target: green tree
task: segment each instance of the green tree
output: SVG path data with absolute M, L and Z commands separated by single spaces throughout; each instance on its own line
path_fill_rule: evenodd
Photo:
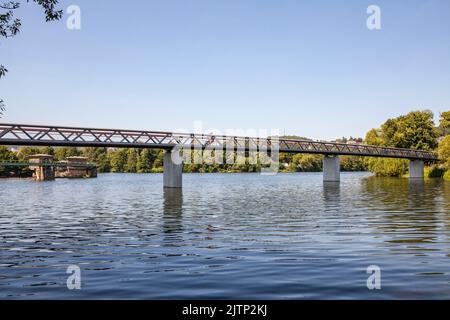
M 442 131 L 444 136 L 450 133 L 450 111 L 445 111 L 447 112 L 442 112 L 440 115 L 440 127 Z
M 0 162 L 8 162 L 17 161 L 17 158 L 14 152 L 10 151 L 7 147 L 3 146 L 0 146 Z
M 0 4 L 0 38 L 10 38 L 16 36 L 20 31 L 21 25 L 22 27 L 22 22 L 20 18 L 16 18 L 15 14 L 20 7 L 22 2 L 26 1 L 15 1 L 10 1 Z M 56 7 L 58 3 L 58 0 L 32 0 L 37 4 L 44 9 L 46 22 L 51 21 L 59 20 L 62 16 L 63 13 L 62 10 L 57 10 Z M 0 78 L 4 77 L 8 71 L 4 66 L 0 64 Z M 5 107 L 3 99 L 0 99 L 0 119 L 5 109 Z M 31 2 L 28 0 L 25 2 Z
M 17 157 L 14 152 L 10 151 L 7 147 L 1 146 L 0 147 L 0 163 L 16 162 L 18 160 Z M 11 175 L 11 174 L 15 175 L 19 173 L 18 167 L 8 166 L 4 166 L 0 165 L 0 176 L 5 177 L 7 177 Z
M 80 150 L 74 147 L 57 147 L 54 152 L 55 160 L 58 161 L 63 161 L 67 159 L 65 158 L 76 156 L 81 156 L 81 154 Z
M 117 173 L 125 172 L 125 170 L 127 162 L 127 150 L 125 149 L 118 149 L 109 152 L 108 155 L 109 160 L 111 164 L 111 171 Z
M 290 170 L 290 171 L 301 172 L 317 172 L 322 170 L 322 156 L 320 155 L 306 154 L 295 154 L 292 159 L 292 161 L 289 166 Z
M 37 147 L 20 147 L 17 153 L 17 157 L 20 162 L 27 162 L 28 160 L 28 156 L 32 155 L 39 154 L 43 153 L 43 150 Z
M 384 141 L 382 137 L 382 133 L 380 129 L 371 129 L 371 130 L 367 132 L 364 142 L 365 142 L 365 144 L 376 146 L 382 146 L 384 145 Z
M 109 172 L 111 171 L 111 167 L 110 160 L 108 156 L 108 153 L 107 148 L 95 147 L 88 147 L 86 148 L 82 148 L 81 150 L 81 154 L 86 157 L 87 157 L 89 162 L 94 163 L 97 165 L 97 169 L 99 173 Z
M 394 119 L 387 120 L 381 127 L 381 136 L 383 140 L 383 145 L 390 147 L 415 149 L 426 150 L 434 150 L 437 146 L 438 131 L 436 129 L 433 120 L 433 113 L 430 111 L 414 111 Z
M 44 154 L 53 155 L 53 156 L 55 155 L 55 151 L 53 147 L 45 146 L 47 147 L 44 147 L 40 148 L 40 153 Z
M 137 171 L 140 173 L 148 173 L 152 172 L 152 170 L 153 164 L 156 158 L 155 152 L 151 152 L 153 151 L 149 149 L 144 149 L 140 152 L 137 164 Z
M 137 171 L 138 156 L 138 152 L 137 149 L 127 149 L 127 160 L 125 168 L 126 172 L 131 173 L 136 173 Z
M 403 175 L 408 172 L 408 160 L 402 159 L 378 158 L 369 158 L 365 161 L 370 171 L 374 173 L 377 176 L 398 177 Z
M 430 111 L 414 111 L 404 115 L 393 119 L 389 119 L 381 125 L 381 129 L 372 129 L 366 134 L 365 143 L 371 145 L 427 150 L 434 150 L 437 146 L 438 131 L 436 129 L 433 120 L 433 113 Z M 370 171 L 379 176 L 400 176 L 404 174 L 408 171 L 408 164 L 407 160 L 397 159 L 375 158 L 366 158 L 365 163 Z
M 342 156 L 340 157 L 341 169 L 343 171 L 366 171 L 367 167 L 363 158 L 362 157 L 352 156 Z
M 164 155 L 165 151 L 163 150 L 157 150 L 156 153 L 156 157 L 153 166 L 154 169 L 163 168 L 164 160 Z
M 450 135 L 448 135 L 443 138 L 439 144 L 438 150 L 438 154 L 440 159 L 444 164 L 444 167 L 448 170 L 450 170 Z

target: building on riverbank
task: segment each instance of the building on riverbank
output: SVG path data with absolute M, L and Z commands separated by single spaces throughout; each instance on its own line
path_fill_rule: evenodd
M 96 166 L 88 163 L 88 158 L 79 156 L 74 156 L 70 157 L 67 157 L 65 161 L 61 161 L 60 164 L 66 164 L 66 166 L 60 166 L 56 167 L 55 174 L 56 178 L 93 178 L 97 177 L 97 170 Z

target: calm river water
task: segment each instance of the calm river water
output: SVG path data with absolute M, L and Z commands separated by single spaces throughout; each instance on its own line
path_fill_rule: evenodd
M 183 192 L 162 189 L 162 175 L 105 174 L 91 180 L 58 180 L 54 182 L 36 183 L 29 180 L 0 180 L 0 298 L 5 299 L 131 299 L 209 298 L 302 299 L 375 299 L 384 298 L 407 299 L 450 299 L 450 183 L 437 180 L 411 182 L 407 179 L 370 178 L 368 173 L 343 173 L 341 184 L 323 184 L 321 172 L 267 176 L 256 174 L 185 174 Z M 371 264 L 381 268 L 381 290 L 369 290 L 365 282 L 369 276 L 365 270 Z M 81 290 L 68 290 L 66 269 L 71 265 L 79 266 L 81 273 Z

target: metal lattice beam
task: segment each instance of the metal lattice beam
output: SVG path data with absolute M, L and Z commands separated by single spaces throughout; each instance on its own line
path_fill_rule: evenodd
M 109 147 L 171 149 L 175 147 L 222 150 L 237 150 L 250 151 L 273 150 L 290 153 L 305 153 L 331 155 L 344 155 L 398 158 L 429 161 L 436 161 L 437 157 L 435 153 L 427 151 L 384 147 L 355 144 L 348 144 L 302 140 L 270 138 L 261 138 L 230 136 L 165 132 L 131 130 L 84 128 L 16 124 L 0 124 L 0 145 L 29 146 L 59 146 L 82 147 Z

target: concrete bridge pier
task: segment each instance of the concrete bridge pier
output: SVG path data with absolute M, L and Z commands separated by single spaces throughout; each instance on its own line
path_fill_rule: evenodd
M 332 156 L 324 155 L 323 162 L 323 181 L 326 182 L 340 182 L 340 160 L 339 156 Z
M 164 188 L 182 188 L 182 170 L 183 166 L 181 157 L 179 156 L 179 152 L 173 150 L 166 150 L 164 156 L 164 165 L 163 182 Z
M 410 179 L 423 179 L 424 177 L 424 161 L 420 160 L 410 160 L 409 165 L 409 173 Z

